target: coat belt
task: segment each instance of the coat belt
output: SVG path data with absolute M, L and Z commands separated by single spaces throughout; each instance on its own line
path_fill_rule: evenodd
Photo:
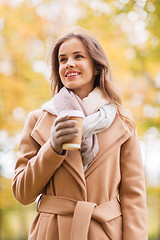
M 43 212 L 53 214 L 61 215 L 65 216 L 66 215 L 73 215 L 73 219 L 72 223 L 71 234 L 70 240 L 87 240 L 88 230 L 89 230 L 89 226 L 91 219 L 92 218 L 96 220 L 101 223 L 103 223 L 111 220 L 121 215 L 122 215 L 121 209 L 118 197 L 110 201 L 104 203 L 100 205 L 98 205 L 95 203 L 84 201 L 78 201 L 68 198 L 61 197 L 57 196 L 46 195 L 42 195 L 42 196 L 39 203 L 37 208 L 38 212 Z

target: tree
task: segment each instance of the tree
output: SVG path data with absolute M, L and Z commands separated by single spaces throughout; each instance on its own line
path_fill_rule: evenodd
M 160 34 L 158 27 L 160 23 L 159 15 L 160 9 L 160 5 L 159 1 L 143 1 L 139 0 L 135 1 L 124 0 L 110 1 L 100 1 L 92 0 L 88 2 L 81 0 L 81 7 L 85 10 L 85 14 L 79 19 L 78 23 L 79 25 L 88 29 L 95 33 L 95 35 L 102 44 L 109 59 L 114 78 L 116 82 L 122 90 L 126 107 L 130 109 L 137 123 L 140 135 L 143 135 L 146 130 L 153 126 L 160 130 L 159 122 L 160 120 L 160 76 L 159 61 L 158 57 L 160 53 L 160 44 L 159 40 Z

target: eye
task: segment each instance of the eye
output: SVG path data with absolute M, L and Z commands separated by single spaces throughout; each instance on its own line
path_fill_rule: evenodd
M 64 62 L 67 61 L 67 58 L 62 58 L 61 57 L 60 62 Z
M 76 59 L 79 58 L 84 58 L 81 54 L 77 54 L 75 57 Z

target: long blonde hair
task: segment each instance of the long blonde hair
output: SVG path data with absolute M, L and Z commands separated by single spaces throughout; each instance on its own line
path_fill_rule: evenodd
M 122 103 L 122 96 L 117 86 L 113 81 L 110 67 L 109 62 L 104 51 L 99 43 L 96 39 L 89 35 L 85 33 L 79 32 L 81 33 L 74 33 L 72 32 L 65 35 L 64 35 L 57 39 L 52 50 L 51 51 L 51 89 L 53 97 L 64 85 L 61 81 L 59 74 L 59 66 L 58 55 L 60 46 L 66 41 L 73 38 L 77 38 L 77 39 L 81 40 L 89 54 L 92 59 L 95 66 L 98 71 L 98 73 L 95 78 L 94 85 L 94 87 L 99 87 L 108 101 L 113 104 L 117 105 L 117 110 L 121 118 L 128 122 L 129 124 L 133 126 L 135 125 L 133 120 L 130 114 L 123 108 Z

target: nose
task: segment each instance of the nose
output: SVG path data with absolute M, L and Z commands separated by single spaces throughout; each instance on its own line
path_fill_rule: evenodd
M 69 58 L 66 64 L 66 69 L 67 69 L 71 67 L 71 68 L 74 67 L 75 67 L 75 63 L 73 59 L 71 58 Z

